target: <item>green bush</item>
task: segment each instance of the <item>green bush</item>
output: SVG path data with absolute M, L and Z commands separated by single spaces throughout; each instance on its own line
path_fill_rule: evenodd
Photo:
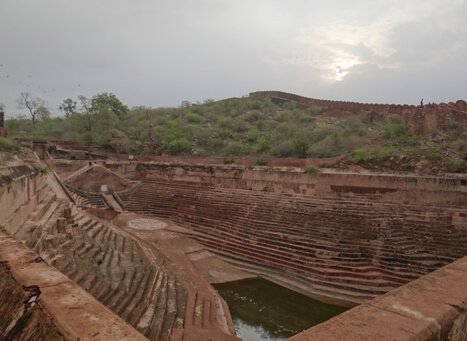
M 354 149 L 351 153 L 351 157 L 352 161 L 359 163 L 362 163 L 366 161 L 371 157 L 371 153 L 365 149 L 361 148 L 357 148 L 359 149 Z
M 267 163 L 265 159 L 263 158 L 257 158 L 256 161 L 256 165 L 261 166 L 265 166 Z
M 349 151 L 348 146 L 343 142 L 348 142 L 342 136 L 339 131 L 332 131 L 321 140 L 311 145 L 308 151 L 308 155 L 311 157 L 323 158 L 332 157 L 342 154 Z
M 304 173 L 311 174 L 318 174 L 322 171 L 320 169 L 312 166 L 308 166 L 310 167 L 306 167 L 304 171 L 306 172 Z
M 396 140 L 406 135 L 406 129 L 405 127 L 398 117 L 392 117 L 389 122 L 382 125 L 383 135 L 384 138 L 388 140 Z
M 378 160 L 383 161 L 385 161 L 396 155 L 397 151 L 394 147 L 383 147 L 379 148 L 373 152 L 373 157 Z
M 43 167 L 38 168 L 39 173 L 44 175 L 49 173 L 49 168 L 45 166 Z
M 446 163 L 444 167 L 445 172 L 456 173 L 465 173 L 467 170 L 467 161 L 462 159 L 454 158 L 450 158 Z
M 402 165 L 401 169 L 403 170 L 401 171 L 405 171 L 410 172 L 414 171 L 415 168 L 414 165 L 407 163 L 409 164 L 406 164 Z
M 463 132 L 464 129 L 462 125 L 458 122 L 454 120 L 450 120 L 446 123 L 446 127 L 449 132 L 452 136 L 452 137 L 457 138 L 461 136 Z
M 5 152 L 12 152 L 19 151 L 20 148 L 19 147 L 14 141 L 8 138 L 2 137 L 0 137 L 0 151 Z
M 176 138 L 168 142 L 165 146 L 170 154 L 175 155 L 186 153 L 190 151 L 191 147 L 190 143 L 186 138 L 182 137 L 178 138 Z
M 294 156 L 298 157 L 299 158 L 306 158 L 307 156 L 307 152 L 310 146 L 309 142 L 306 138 L 302 137 L 296 137 L 293 141 L 294 152 Z
M 425 159 L 430 161 L 431 162 L 435 162 L 441 160 L 441 155 L 438 151 L 434 150 L 430 150 L 426 152 L 424 158 L 425 156 Z

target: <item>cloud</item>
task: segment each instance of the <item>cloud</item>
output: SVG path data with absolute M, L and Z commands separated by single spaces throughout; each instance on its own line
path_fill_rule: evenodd
M 429 67 L 436 63 L 441 61 L 453 53 L 459 54 L 465 52 L 467 42 L 465 35 L 467 31 L 465 23 L 466 0 L 454 0 L 447 5 L 445 1 L 437 0 L 422 1 L 409 1 L 380 9 L 380 13 L 374 13 L 374 18 L 367 23 L 353 22 L 344 18 L 339 18 L 321 25 L 303 28 L 300 32 L 296 40 L 299 47 L 295 56 L 287 57 L 282 60 L 285 65 L 293 65 L 310 66 L 319 69 L 323 78 L 332 81 L 341 81 L 352 72 L 353 67 L 365 64 L 371 64 L 383 69 L 395 70 L 416 65 Z M 410 36 L 412 46 L 399 46 L 400 41 L 404 41 L 404 35 Z M 434 35 L 444 40 L 437 45 L 426 44 L 425 41 L 431 41 Z M 419 54 L 412 54 L 413 48 L 423 52 Z M 406 47 L 406 51 L 400 49 Z
M 439 98 L 446 102 L 456 96 L 465 97 L 467 48 L 467 0 L 330 0 L 325 2 L 317 0 L 291 0 L 224 1 L 214 0 L 183 1 L 141 0 L 131 2 L 126 0 L 44 0 L 38 1 L 16 0 L 1 0 L 0 43 L 0 102 L 6 105 L 9 116 L 17 113 L 15 102 L 21 91 L 28 91 L 47 100 L 54 112 L 63 99 L 83 94 L 89 96 L 102 92 L 113 92 L 128 105 L 173 106 L 185 99 L 192 101 L 240 96 L 259 89 L 280 89 L 314 97 L 355 100 L 384 101 L 419 100 L 420 93 L 427 99 Z

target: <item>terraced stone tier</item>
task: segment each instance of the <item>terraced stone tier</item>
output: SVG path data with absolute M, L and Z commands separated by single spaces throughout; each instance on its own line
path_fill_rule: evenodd
M 0 230 L 0 315 L 0 340 L 7 340 L 118 340 L 146 340 L 143 336 L 100 303 L 85 291 L 56 269 L 44 263 L 44 260 L 21 243 L 13 239 L 4 232 Z
M 349 196 L 341 193 L 316 196 L 272 193 L 215 187 L 209 184 L 158 180 L 146 180 L 137 191 L 126 192 L 119 195 L 127 210 L 154 215 L 170 219 L 191 230 L 188 234 L 216 253 L 238 262 L 259 266 L 305 282 L 314 294 L 340 299 L 344 302 L 361 303 L 411 281 L 453 261 L 467 255 L 467 233 L 465 221 L 453 222 L 453 216 L 465 211 L 465 207 L 436 207 L 416 204 L 408 205 L 378 200 L 374 195 Z
M 20 232 L 26 239 L 27 245 L 38 253 L 49 263 L 57 268 L 132 325 L 142 334 L 151 339 L 168 339 L 172 329 L 183 325 L 183 320 L 175 321 L 178 309 L 184 309 L 184 301 L 175 298 L 185 296 L 183 287 L 176 285 L 176 279 L 164 267 L 161 259 L 159 263 L 149 262 L 136 242 L 111 226 L 92 218 L 73 206 L 71 216 L 67 218 L 63 216 L 63 210 L 67 210 L 67 204 L 57 208 L 40 224 L 30 226 L 28 232 Z M 37 217 L 33 216 L 30 221 L 35 222 Z M 41 216 L 42 211 L 38 211 L 36 215 Z

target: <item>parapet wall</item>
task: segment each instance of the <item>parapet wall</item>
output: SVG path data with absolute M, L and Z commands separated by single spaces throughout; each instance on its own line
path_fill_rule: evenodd
M 340 116 L 358 114 L 364 111 L 380 114 L 384 116 L 394 115 L 398 115 L 411 133 L 422 134 L 428 133 L 435 129 L 444 129 L 449 121 L 457 121 L 463 124 L 467 124 L 467 103 L 463 100 L 459 100 L 455 102 L 435 104 L 430 104 L 422 106 L 384 104 L 362 103 L 343 101 L 336 101 L 315 99 L 278 91 L 260 91 L 249 94 L 251 95 L 269 98 L 275 102 L 295 102 L 300 108 L 307 108 L 313 105 L 319 106 L 324 111 L 331 115 Z

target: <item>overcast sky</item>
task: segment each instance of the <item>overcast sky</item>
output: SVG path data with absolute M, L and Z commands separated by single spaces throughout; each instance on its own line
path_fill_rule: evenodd
M 0 0 L 0 103 L 5 104 L 8 115 L 17 113 L 16 100 L 22 90 L 46 99 L 55 114 L 60 100 L 82 94 L 89 96 L 103 92 L 114 92 L 126 105 L 177 106 L 183 100 L 197 101 L 241 96 L 256 90 L 277 89 L 316 98 L 391 103 L 418 103 L 422 97 L 427 102 L 467 99 L 467 0 L 245 0 Z

